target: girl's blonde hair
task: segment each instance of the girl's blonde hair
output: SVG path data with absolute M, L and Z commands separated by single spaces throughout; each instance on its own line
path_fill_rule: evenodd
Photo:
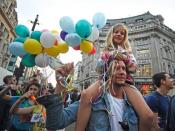
M 117 28 L 123 28 L 125 31 L 125 38 L 124 36 L 123 46 L 122 47 L 127 50 L 131 49 L 130 42 L 129 44 L 128 37 L 128 30 L 126 26 L 124 24 L 120 23 L 121 24 L 117 24 L 113 26 L 112 26 L 108 33 L 106 41 L 107 47 L 106 46 L 107 49 L 114 48 L 115 47 L 113 43 L 113 31 Z

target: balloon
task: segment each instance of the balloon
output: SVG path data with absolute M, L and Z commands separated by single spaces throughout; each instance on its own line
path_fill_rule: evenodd
M 38 54 L 42 52 L 42 46 L 41 45 L 37 40 L 33 39 L 27 39 L 24 43 L 24 47 L 25 51 L 26 51 L 31 54 Z
M 48 29 L 44 29 L 40 32 L 49 32 L 49 30 Z
M 51 56 L 56 57 L 59 55 L 59 51 L 58 47 L 59 49 L 58 45 L 56 46 L 54 46 L 49 48 L 45 48 L 44 51 L 45 53 Z
M 47 67 L 49 64 L 49 57 L 45 54 L 40 54 L 36 56 L 35 59 L 36 66 L 43 67 Z
M 91 52 L 93 48 L 93 44 L 89 41 L 85 40 L 84 39 L 80 45 L 80 50 L 85 53 L 90 53 Z
M 20 37 L 15 38 L 13 41 L 15 42 L 19 42 L 24 43 L 26 39 L 27 38 Z
M 60 43 L 58 46 L 58 50 L 60 53 L 64 53 L 68 52 L 69 48 L 68 44 L 64 43 Z
M 51 57 L 50 58 L 49 66 L 53 69 L 56 70 L 57 69 L 61 66 L 63 65 L 63 64 L 60 59 Z
M 15 32 L 18 36 L 23 37 L 28 37 L 30 33 L 29 29 L 25 26 L 23 25 L 17 25 L 15 28 Z
M 106 19 L 104 14 L 102 13 L 96 13 L 93 17 L 93 25 L 97 27 L 98 29 L 103 28 L 106 24 Z
M 92 29 L 92 31 L 90 35 L 87 39 L 90 41 L 94 42 L 94 41 L 98 40 L 99 36 L 99 31 L 97 27 L 93 26 Z
M 58 44 L 58 39 L 57 39 L 54 44 L 54 46 L 57 46 Z
M 51 30 L 51 35 L 52 33 L 55 37 L 56 36 L 60 33 L 56 30 Z
M 96 48 L 94 46 L 92 50 L 89 54 L 95 54 L 96 52 Z
M 71 34 L 67 34 L 65 38 L 66 43 L 70 46 L 73 47 L 80 45 L 81 41 L 81 39 L 79 35 L 75 33 L 69 33 Z
M 37 31 L 33 31 L 31 34 L 31 38 L 36 40 L 40 42 L 40 37 L 42 33 L 43 32 Z
M 60 34 L 61 39 L 64 40 L 65 40 L 65 38 L 68 33 L 62 30 Z
M 27 53 L 24 49 L 23 47 L 23 43 L 19 42 L 12 42 L 11 44 L 10 42 L 8 49 L 9 47 L 9 50 L 13 55 L 22 57 Z
M 40 41 L 43 46 L 43 47 L 48 48 L 52 47 L 54 44 L 56 40 L 56 37 L 52 34 L 49 32 L 43 32 L 40 37 Z
M 92 31 L 91 24 L 86 20 L 79 20 L 76 25 L 75 28 L 77 33 L 80 37 L 85 38 L 89 37 Z
M 35 66 L 35 55 L 27 54 L 25 56 L 24 54 L 24 58 L 23 56 L 21 63 L 23 63 L 21 64 L 27 67 L 31 67 Z
M 67 16 L 63 16 L 60 20 L 59 22 L 61 29 L 68 33 L 72 33 L 75 32 L 74 24 L 73 20 L 69 17 Z
M 75 47 L 72 48 L 75 50 L 80 50 L 80 45 L 79 45 Z

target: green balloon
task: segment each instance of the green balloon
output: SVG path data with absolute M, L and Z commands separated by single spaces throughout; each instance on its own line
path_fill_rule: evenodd
M 31 34 L 31 38 L 36 40 L 40 42 L 40 37 L 42 33 L 39 31 L 33 31 Z
M 17 25 L 15 28 L 15 32 L 18 36 L 23 37 L 24 37 L 24 38 L 29 36 L 30 35 L 30 31 L 29 30 L 26 26 L 22 25 Z
M 24 57 L 22 58 L 22 62 L 21 62 L 24 66 L 28 67 L 32 67 L 35 66 L 35 55 L 28 54 L 24 55 Z
M 85 38 L 89 37 L 92 31 L 92 28 L 90 23 L 86 20 L 79 20 L 76 25 L 75 27 L 76 31 L 76 32 L 81 38 Z
M 26 39 L 27 38 L 20 37 L 15 38 L 13 41 L 15 42 L 19 42 L 24 43 Z

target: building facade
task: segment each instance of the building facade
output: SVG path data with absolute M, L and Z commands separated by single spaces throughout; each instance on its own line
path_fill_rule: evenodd
M 128 27 L 129 33 L 129 40 L 131 44 L 133 51 L 134 55 L 136 58 L 138 64 L 138 68 L 136 73 L 134 74 L 135 84 L 138 89 L 143 90 L 147 88 L 152 88 L 152 81 L 151 79 L 152 75 L 158 72 L 165 71 L 171 74 L 174 74 L 175 64 L 175 32 L 164 24 L 164 20 L 162 16 L 160 15 L 153 15 L 149 12 L 144 13 L 144 14 L 132 17 L 120 19 L 108 19 L 105 27 L 100 30 L 100 35 L 99 39 L 95 45 L 96 45 L 97 49 L 97 53 L 94 55 L 89 56 L 85 54 L 83 54 L 82 65 L 81 80 L 86 89 L 90 84 L 94 82 L 98 75 L 95 72 L 95 68 L 96 62 L 100 55 L 100 52 L 104 49 L 106 37 L 110 27 L 118 23 L 123 23 Z
M 12 72 L 14 71 L 15 65 L 17 58 L 16 56 L 11 55 L 11 54 L 8 50 L 8 44 L 14 39 L 15 35 L 14 28 L 17 24 L 18 23 L 17 18 L 17 11 L 16 13 L 15 9 L 17 6 L 16 0 L 1 0 L 0 5 L 0 66 L 6 69 L 7 69 Z

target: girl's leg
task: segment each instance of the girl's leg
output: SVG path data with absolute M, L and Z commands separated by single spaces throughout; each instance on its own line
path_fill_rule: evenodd
M 130 88 L 128 84 L 127 86 L 124 87 L 124 89 L 127 95 L 129 101 L 135 110 L 139 118 L 139 131 L 150 131 L 152 127 L 155 127 L 156 126 L 154 121 L 155 117 L 153 113 L 146 103 L 143 97 L 139 91 L 138 90 L 131 87 Z M 138 107 L 142 107 L 143 108 L 138 108 Z
M 80 101 L 80 103 L 77 116 L 76 129 L 74 130 L 79 131 L 85 131 L 85 129 L 89 120 L 89 119 L 91 112 L 91 101 L 92 101 L 99 95 L 100 91 L 99 88 L 100 90 L 100 85 L 98 80 L 97 82 L 96 82 L 92 85 L 83 91 L 82 90 Z

